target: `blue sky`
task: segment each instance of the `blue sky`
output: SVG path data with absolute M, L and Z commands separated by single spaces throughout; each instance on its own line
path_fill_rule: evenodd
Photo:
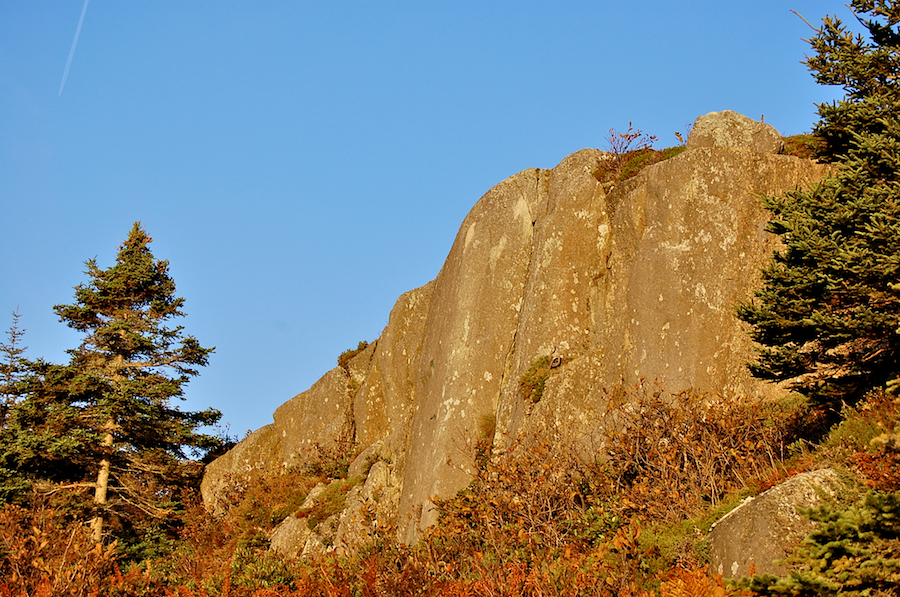
M 84 0 L 0 0 L 0 329 L 8 329 L 18 305 L 29 356 L 63 362 L 80 337 L 57 321 L 52 305 L 72 302 L 73 287 L 84 280 L 84 260 L 94 257 L 107 268 L 134 221 L 141 221 L 153 239 L 154 255 L 167 260 L 189 315 L 181 323 L 205 346 L 217 346 L 209 366 L 189 385 L 183 409 L 217 407 L 235 436 L 268 423 L 276 407 L 309 386 L 335 364 L 339 352 L 380 335 L 397 296 L 436 277 L 465 214 L 492 185 L 527 167 L 550 168 L 582 147 L 604 147 L 605 132 L 634 125 L 669 147 L 698 115 L 727 108 L 770 123 L 785 135 L 807 132 L 815 121 L 815 104 L 839 97 L 839 90 L 817 86 L 802 62 L 812 30 L 789 10 L 794 9 L 816 25 L 826 13 L 853 20 L 842 0 L 513 2 L 509 1 L 230 2 L 93 0 L 89 3 L 63 90 L 60 86 Z

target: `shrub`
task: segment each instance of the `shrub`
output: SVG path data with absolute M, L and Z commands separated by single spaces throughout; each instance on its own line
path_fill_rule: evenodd
M 784 138 L 784 147 L 782 151 L 783 154 L 790 155 L 807 159 L 813 159 L 824 147 L 824 142 L 818 137 L 812 134 L 799 134 Z
M 311 453 L 303 464 L 302 471 L 305 475 L 319 477 L 323 479 L 332 479 L 345 478 L 349 470 L 349 466 L 357 454 L 356 446 L 348 432 L 345 437 L 339 438 L 333 443 L 327 445 L 315 444 Z
M 338 358 L 338 365 L 349 372 L 349 362 L 357 355 L 366 349 L 369 345 L 368 341 L 360 341 L 356 349 L 349 349 L 341 353 L 341 354 Z
M 115 580 L 117 553 L 115 543 L 105 547 L 92 542 L 89 529 L 72 520 L 63 508 L 56 506 L 46 497 L 35 493 L 28 508 L 8 504 L 0 512 L 0 595 L 65 595 L 86 594 L 108 589 Z
M 549 356 L 542 356 L 534 362 L 520 380 L 519 387 L 521 396 L 527 401 L 534 403 L 539 402 L 543 394 L 546 382 L 549 377 L 551 370 L 551 360 Z
M 630 122 L 627 132 L 621 133 L 611 128 L 605 137 L 608 153 L 605 159 L 600 162 L 593 175 L 599 182 L 612 184 L 626 180 L 638 174 L 643 168 L 678 155 L 685 150 L 685 145 L 681 145 L 660 150 L 652 150 L 652 145 L 658 139 L 654 136 L 646 135 L 641 130 L 635 129 Z M 677 135 L 681 141 L 681 136 Z
M 352 477 L 348 479 L 339 479 L 330 483 L 316 499 L 316 503 L 312 509 L 293 513 L 296 517 L 306 518 L 309 528 L 313 530 L 323 521 L 342 511 L 346 503 L 346 497 L 350 490 L 364 481 L 363 477 Z
M 769 469 L 777 467 L 785 457 L 786 429 L 792 412 L 779 403 L 763 402 L 748 397 L 729 397 L 687 391 L 672 395 L 640 383 L 633 391 L 610 395 L 604 420 L 604 435 L 607 439 L 606 458 L 603 464 L 614 477 L 616 491 L 629 497 L 626 505 L 634 512 L 661 521 L 679 520 L 697 514 L 708 506 L 716 506 L 727 494 L 747 487 Z

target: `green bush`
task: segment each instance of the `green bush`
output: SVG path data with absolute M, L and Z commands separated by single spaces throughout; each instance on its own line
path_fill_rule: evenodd
M 329 484 L 316 499 L 316 504 L 312 509 L 296 513 L 296 516 L 307 519 L 307 523 L 310 529 L 314 530 L 323 521 L 344 509 L 347 495 L 351 489 L 364 481 L 363 477 L 352 477 L 348 479 L 338 479 Z
M 338 358 L 338 365 L 349 372 L 349 363 L 354 357 L 367 348 L 369 344 L 368 341 L 360 341 L 356 349 L 349 349 L 341 353 L 341 354 Z
M 522 377 L 519 384 L 520 395 L 526 400 L 536 404 L 541 398 L 543 394 L 546 382 L 549 377 L 551 370 L 551 360 L 549 356 L 542 356 L 534 362 L 526 373 Z
M 851 596 L 876 595 L 898 595 L 900 586 L 900 492 L 870 492 L 855 506 L 843 510 L 829 504 L 803 512 L 812 520 L 819 523 L 818 527 L 808 536 L 798 553 L 788 560 L 798 566 L 798 570 L 789 576 L 781 578 L 770 575 L 757 575 L 740 583 L 760 595 L 820 596 L 842 595 Z
M 824 144 L 820 138 L 812 134 L 799 134 L 784 138 L 784 147 L 782 151 L 783 154 L 809 159 L 812 159 L 823 148 Z

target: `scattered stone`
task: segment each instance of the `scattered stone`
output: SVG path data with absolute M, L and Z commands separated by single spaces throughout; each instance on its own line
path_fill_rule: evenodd
M 305 546 L 312 536 L 313 532 L 309 527 L 306 519 L 293 516 L 287 516 L 275 529 L 270 540 L 270 548 L 281 555 L 289 557 L 296 557 L 303 553 Z

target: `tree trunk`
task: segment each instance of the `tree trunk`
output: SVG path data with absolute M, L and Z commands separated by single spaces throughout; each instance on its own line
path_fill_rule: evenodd
M 90 526 L 92 533 L 92 539 L 94 543 L 101 543 L 104 523 L 103 510 L 107 503 L 107 497 L 111 464 L 109 456 L 101 458 L 95 489 L 94 503 L 97 513 L 91 521 Z M 112 383 L 117 386 L 123 380 L 120 372 L 124 366 L 124 356 L 116 353 L 110 376 Z M 106 433 L 101 445 L 107 449 L 112 447 L 114 439 L 112 434 L 116 427 L 115 419 L 109 419 L 104 426 Z M 119 336 L 124 340 L 126 336 L 125 330 L 119 330 Z
M 101 543 L 104 521 L 101 509 L 107 504 L 107 495 L 111 463 L 109 457 L 101 459 L 95 489 L 94 503 L 98 510 L 96 515 L 91 521 L 90 526 L 92 533 L 92 539 L 94 543 Z M 112 420 L 107 423 L 109 430 L 104 437 L 103 446 L 107 448 L 113 446 L 113 437 L 111 430 L 115 424 Z

